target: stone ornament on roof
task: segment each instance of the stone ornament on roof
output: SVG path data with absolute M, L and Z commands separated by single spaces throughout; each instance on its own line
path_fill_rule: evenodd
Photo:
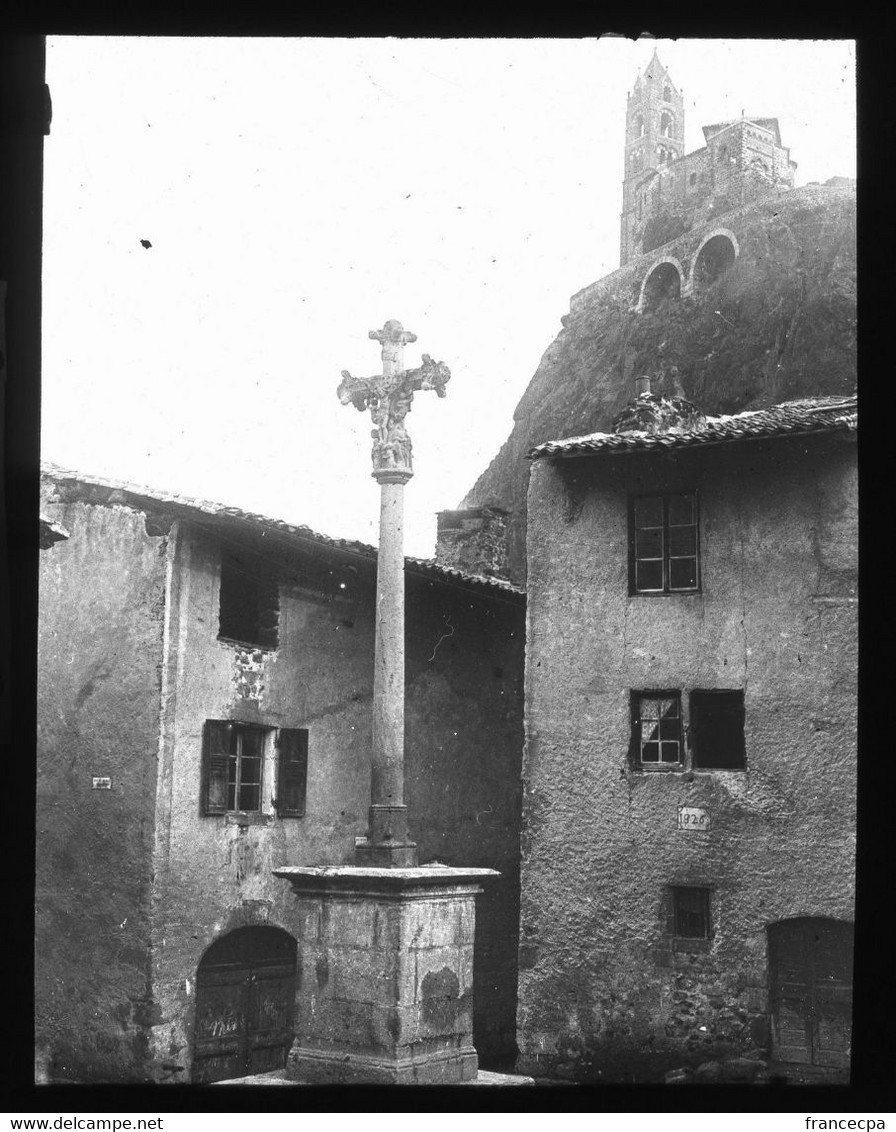
M 673 378 L 676 394 L 670 397 L 650 392 L 650 380 L 645 377 L 638 380 L 638 394 L 623 409 L 613 422 L 610 430 L 615 434 L 630 432 L 663 433 L 671 429 L 692 430 L 700 428 L 705 422 L 705 416 L 696 405 L 685 398 L 682 394 L 677 367 L 673 367 Z
M 369 410 L 375 427 L 371 432 L 374 443 L 372 448 L 373 476 L 381 482 L 405 482 L 413 476 L 412 443 L 404 425 L 405 418 L 411 407 L 415 391 L 433 389 L 440 398 L 446 396 L 445 387 L 451 376 L 449 367 L 442 362 L 435 362 L 427 353 L 422 355 L 422 366 L 409 370 L 403 370 L 403 346 L 416 340 L 416 334 L 405 331 L 398 320 L 388 320 L 380 331 L 369 331 L 369 337 L 382 343 L 383 374 L 368 378 L 355 378 L 345 369 L 337 393 L 341 404 L 351 403 L 360 411 Z

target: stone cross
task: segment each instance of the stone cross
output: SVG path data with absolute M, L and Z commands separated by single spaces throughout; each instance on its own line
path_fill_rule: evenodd
M 381 483 L 407 482 L 413 475 L 411 442 L 403 422 L 410 409 L 415 391 L 434 389 L 439 397 L 445 397 L 445 386 L 450 377 L 450 369 L 441 362 L 434 362 L 428 354 L 422 354 L 423 366 L 412 370 L 403 370 L 403 345 L 416 341 L 416 335 L 405 330 L 397 320 L 388 320 L 382 330 L 369 331 L 369 338 L 381 341 L 383 374 L 369 378 L 355 378 L 345 369 L 337 393 L 341 404 L 352 403 L 360 412 L 369 409 L 375 427 L 371 433 L 374 442 L 372 451 L 373 467 L 372 475 Z
M 355 849 L 359 863 L 386 867 L 411 867 L 417 864 L 416 844 L 409 840 L 406 808 L 403 797 L 404 777 L 404 599 L 403 490 L 413 473 L 411 441 L 403 425 L 416 391 L 432 389 L 443 398 L 451 370 L 424 353 L 421 368 L 403 370 L 403 346 L 417 339 L 396 320 L 388 320 L 382 330 L 370 331 L 368 336 L 382 344 L 383 375 L 357 379 L 344 369 L 337 393 L 341 404 L 352 404 L 360 411 L 369 410 L 373 421 L 372 474 L 381 487 L 380 538 L 378 551 L 371 782 L 368 837 L 359 841 Z

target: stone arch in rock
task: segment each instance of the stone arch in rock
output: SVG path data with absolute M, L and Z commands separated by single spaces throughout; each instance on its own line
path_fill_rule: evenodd
M 705 236 L 697 248 L 692 258 L 691 283 L 694 294 L 698 294 L 714 283 L 729 270 L 740 253 L 738 241 L 733 232 L 724 228 L 716 228 Z
M 681 298 L 684 273 L 681 263 L 673 257 L 663 257 L 652 264 L 641 286 L 638 306 L 638 310 L 643 313 L 648 313 L 656 309 L 664 301 Z

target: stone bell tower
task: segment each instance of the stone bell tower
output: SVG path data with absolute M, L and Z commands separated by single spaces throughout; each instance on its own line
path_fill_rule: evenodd
M 650 63 L 637 78 L 633 89 L 627 96 L 624 158 L 623 201 L 621 220 L 620 263 L 624 264 L 632 257 L 633 232 L 646 218 L 642 192 L 657 170 L 684 156 L 685 118 L 683 93 L 677 88 L 654 50 Z

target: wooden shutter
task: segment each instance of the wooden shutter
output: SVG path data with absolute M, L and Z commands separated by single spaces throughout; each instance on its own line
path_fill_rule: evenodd
M 278 760 L 277 811 L 279 817 L 302 817 L 305 813 L 308 750 L 308 729 L 280 729 L 277 742 Z
M 228 791 L 228 773 L 233 731 L 232 724 L 226 721 L 206 721 L 204 732 L 203 763 L 202 812 L 206 815 L 215 815 L 227 813 Z
M 741 690 L 707 692 L 695 691 L 691 693 L 691 725 L 694 766 L 699 769 L 741 769 L 745 767 L 744 714 L 744 695 Z

